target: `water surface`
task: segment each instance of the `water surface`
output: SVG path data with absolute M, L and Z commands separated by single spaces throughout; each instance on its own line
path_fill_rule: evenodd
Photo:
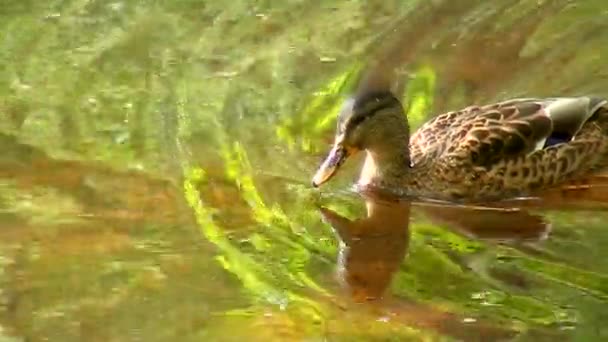
M 10 341 L 237 341 L 246 338 L 252 341 L 548 340 L 599 341 L 607 338 L 608 265 L 605 185 L 599 184 L 590 191 L 557 193 L 541 205 L 519 203 L 492 209 L 447 207 L 420 203 L 391 203 L 354 194 L 350 187 L 360 166 L 360 160 L 350 160 L 336 180 L 320 191 L 310 188 L 311 177 L 332 140 L 336 110 L 355 85 L 365 60 L 383 50 L 387 61 L 403 66 L 400 90 L 413 127 L 439 112 L 512 97 L 594 94 L 607 97 L 608 14 L 603 1 L 286 1 L 282 2 L 126 1 L 73 0 L 45 2 L 2 0 L 0 12 L 0 339 Z

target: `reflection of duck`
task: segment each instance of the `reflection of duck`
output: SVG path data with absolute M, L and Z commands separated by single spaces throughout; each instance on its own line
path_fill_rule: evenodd
M 388 200 L 377 193 L 366 192 L 367 217 L 354 220 L 350 220 L 326 208 L 320 209 L 323 218 L 331 225 L 341 242 L 338 260 L 337 271 L 340 283 L 348 291 L 355 301 L 375 300 L 381 298 L 389 285 L 394 274 L 399 268 L 407 252 L 410 237 L 409 224 L 411 203 L 392 199 Z M 536 241 L 545 239 L 551 227 L 540 217 L 519 209 L 421 204 L 420 208 L 435 222 L 445 224 L 449 228 L 467 236 L 485 240 L 516 241 Z
M 467 237 L 486 241 L 491 244 L 498 243 L 505 243 L 518 250 L 545 256 L 552 259 L 556 257 L 547 255 L 542 249 L 537 249 L 534 243 L 546 239 L 551 232 L 551 223 L 546 221 L 542 216 L 534 214 L 523 208 L 504 207 L 457 206 L 449 205 L 421 203 L 418 207 L 435 223 L 456 233 Z M 504 286 L 521 288 L 526 289 L 530 281 L 522 272 L 492 267 L 495 256 L 493 250 L 484 248 L 472 253 L 458 256 L 452 256 L 452 260 L 474 273 L 481 279 L 499 288 Z
M 376 299 L 381 297 L 401 263 L 406 253 L 410 235 L 409 228 L 410 204 L 405 202 L 393 202 L 367 201 L 367 217 L 352 221 L 326 208 L 320 209 L 325 220 L 333 227 L 341 242 L 340 253 L 338 260 L 338 276 L 342 285 L 349 290 L 354 300 L 359 301 Z
M 359 182 L 364 185 L 393 190 L 406 195 L 452 201 L 485 201 L 526 195 L 591 174 L 608 164 L 608 105 L 606 100 L 587 97 L 538 99 L 517 99 L 484 106 L 472 106 L 462 110 L 441 115 L 426 123 L 410 137 L 408 124 L 401 103 L 388 91 L 375 92 L 371 91 L 347 101 L 339 116 L 334 146 L 313 178 L 313 185 L 318 186 L 328 181 L 349 156 L 360 150 L 366 150 L 367 155 Z
M 458 206 L 422 203 L 418 206 L 433 222 L 442 225 L 462 235 L 476 239 L 500 241 L 533 241 L 544 240 L 551 231 L 551 225 L 541 216 L 533 214 L 524 209 L 520 208 L 481 207 L 471 206 Z

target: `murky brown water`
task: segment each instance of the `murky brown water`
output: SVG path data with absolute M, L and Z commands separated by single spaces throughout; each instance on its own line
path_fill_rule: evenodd
M 608 264 L 608 217 L 605 179 L 596 179 L 588 190 L 554 191 L 542 201 L 520 201 L 487 208 L 399 202 L 356 195 L 350 188 L 361 162 L 353 159 L 330 186 L 320 191 L 310 188 L 310 179 L 333 137 L 335 110 L 355 84 L 362 60 L 380 55 L 386 65 L 403 65 L 405 102 L 414 128 L 430 115 L 471 104 L 513 97 L 592 94 L 608 97 L 608 73 L 602 56 L 608 55 L 608 14 L 602 1 L 411 1 L 247 2 L 110 2 L 90 0 L 35 2 L 5 0 L 0 8 L 0 340 L 13 341 L 236 341 L 246 338 L 253 341 L 547 340 L 600 341 L 607 338 Z

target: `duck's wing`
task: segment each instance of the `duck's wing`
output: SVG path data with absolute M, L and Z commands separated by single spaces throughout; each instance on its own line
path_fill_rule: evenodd
M 595 113 L 607 104 L 606 100 L 588 97 L 571 98 L 525 99 L 516 99 L 485 106 L 472 106 L 457 112 L 447 113 L 438 117 L 427 124 L 412 137 L 412 160 L 421 160 L 429 153 L 435 158 L 448 156 L 459 159 L 472 165 L 488 167 L 502 160 L 508 160 L 556 145 L 572 141 L 581 130 L 584 124 L 593 118 Z
M 464 122 L 472 120 L 477 114 L 473 107 L 468 107 L 458 111 L 453 111 L 438 115 L 433 118 L 424 124 L 416 131 L 412 135 L 409 142 L 410 156 L 413 163 L 416 164 L 424 161 L 433 160 L 443 153 L 447 145 L 446 142 L 447 135 L 451 132 L 454 127 L 459 127 Z

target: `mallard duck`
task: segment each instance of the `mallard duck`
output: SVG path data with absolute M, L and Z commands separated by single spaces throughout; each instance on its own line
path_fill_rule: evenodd
M 383 91 L 356 96 L 346 101 L 338 117 L 334 145 L 312 180 L 313 187 L 318 187 L 332 178 L 348 157 L 360 151 L 367 153 L 358 184 L 362 186 L 369 186 L 406 196 L 454 202 L 485 202 L 517 197 L 531 196 L 537 192 L 570 181 L 576 180 L 599 171 L 608 165 L 608 102 L 604 99 L 581 97 L 534 99 L 530 98 L 509 100 L 493 104 L 473 106 L 439 115 L 427 122 L 410 137 L 409 125 L 401 103 L 392 93 Z

